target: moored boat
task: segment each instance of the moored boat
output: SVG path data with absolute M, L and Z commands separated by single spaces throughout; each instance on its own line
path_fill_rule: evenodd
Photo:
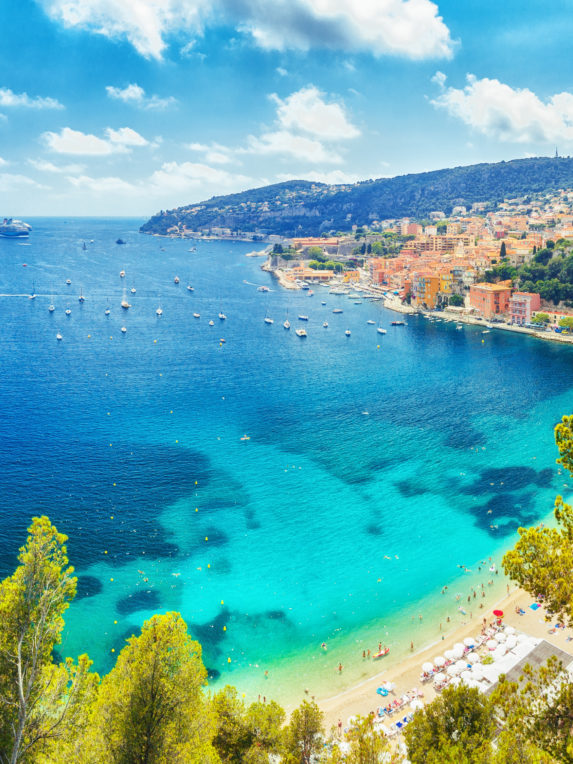
M 30 225 L 20 220 L 9 218 L 4 218 L 2 223 L 0 225 L 0 237 L 7 238 L 21 238 L 28 237 L 30 232 L 32 229 Z
M 307 337 L 307 333 L 305 329 L 297 329 L 296 331 L 296 335 L 302 338 L 303 337 Z

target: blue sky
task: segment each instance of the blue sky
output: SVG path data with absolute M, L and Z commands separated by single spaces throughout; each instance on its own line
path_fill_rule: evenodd
M 344 182 L 524 156 L 573 153 L 573 67 L 567 41 L 573 31 L 571 0 L 556 0 L 548 6 L 535 0 L 441 0 L 170 0 L 2 0 L 4 28 L 0 54 L 0 215 L 142 215 L 226 193 L 291 178 Z

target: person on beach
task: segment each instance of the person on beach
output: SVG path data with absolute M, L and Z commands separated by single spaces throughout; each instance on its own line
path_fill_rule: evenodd
M 362 655 L 363 661 L 366 657 L 366 652 L 364 649 L 362 652 Z
M 341 673 L 342 673 L 343 667 L 341 663 L 339 663 L 338 666 L 338 672 Z
M 413 641 L 411 641 L 410 648 L 410 649 L 413 653 L 414 647 L 414 645 Z
M 369 648 L 367 651 L 367 658 L 369 659 L 371 656 L 371 652 Z
M 340 718 L 338 721 L 338 736 L 341 737 L 342 731 L 342 722 Z
M 382 648 L 382 644 L 383 643 L 379 642 L 378 647 L 378 652 L 381 652 Z

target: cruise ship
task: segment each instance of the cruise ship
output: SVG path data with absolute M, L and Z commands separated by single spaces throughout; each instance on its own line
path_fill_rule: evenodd
M 30 225 L 22 221 L 10 218 L 4 218 L 2 223 L 0 225 L 0 237 L 12 238 L 23 237 L 27 237 L 32 229 Z

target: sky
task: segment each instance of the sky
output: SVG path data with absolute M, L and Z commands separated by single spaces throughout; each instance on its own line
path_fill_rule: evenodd
M 31 216 L 131 215 L 141 217 L 218 195 L 295 178 L 342 183 L 484 162 L 573 153 L 573 62 L 567 42 L 573 32 L 572 0 L 554 0 L 550 5 L 534 0 L 259 0 L 2 0 L 3 33 L 0 45 L 0 215 Z

